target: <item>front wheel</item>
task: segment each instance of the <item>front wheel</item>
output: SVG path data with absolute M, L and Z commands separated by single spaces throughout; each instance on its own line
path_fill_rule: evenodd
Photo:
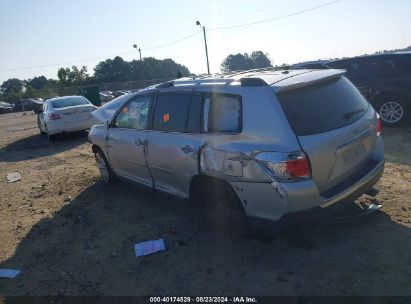
M 395 127 L 403 125 L 410 119 L 410 115 L 409 106 L 407 102 L 404 97 L 398 96 L 387 96 L 380 99 L 377 105 L 377 109 L 381 118 L 382 123 L 386 126 L 390 126 Z
M 102 152 L 101 151 L 97 151 L 96 150 L 95 155 L 96 162 L 102 178 L 106 183 L 113 183 L 115 179 L 115 175 Z

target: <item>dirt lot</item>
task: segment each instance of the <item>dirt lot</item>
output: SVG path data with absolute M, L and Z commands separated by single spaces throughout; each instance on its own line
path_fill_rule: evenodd
M 126 183 L 119 183 L 109 186 L 102 183 L 85 133 L 72 135 L 49 142 L 37 132 L 35 115 L 9 114 L 0 116 L 0 268 L 11 268 L 23 270 L 15 279 L 0 279 L 0 295 L 140 295 L 144 294 L 193 295 L 203 294 L 234 295 L 411 295 L 411 128 L 384 130 L 387 163 L 384 175 L 378 185 L 381 191 L 376 198 L 384 207 L 373 215 L 356 219 L 334 220 L 322 225 L 282 234 L 270 241 L 251 238 L 235 229 L 221 229 L 220 225 L 205 225 L 193 208 L 186 203 L 156 195 Z M 164 237 L 167 250 L 147 257 L 135 257 L 133 247 L 137 242 Z M 18 183 L 6 183 L 6 173 L 19 170 L 23 177 Z

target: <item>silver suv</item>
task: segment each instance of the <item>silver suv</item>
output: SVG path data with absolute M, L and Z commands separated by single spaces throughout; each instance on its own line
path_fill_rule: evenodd
M 303 212 L 316 213 L 332 205 L 353 200 L 370 190 L 381 177 L 384 166 L 384 151 L 378 114 L 345 76 L 343 70 L 304 70 L 290 71 L 260 70 L 223 76 L 194 79 L 181 79 L 150 87 L 136 93 L 120 97 L 92 113 L 104 123 L 92 127 L 89 137 L 103 180 L 109 182 L 117 176 L 184 198 L 196 199 L 208 197 L 210 202 L 218 202 L 242 211 L 253 223 L 279 223 Z

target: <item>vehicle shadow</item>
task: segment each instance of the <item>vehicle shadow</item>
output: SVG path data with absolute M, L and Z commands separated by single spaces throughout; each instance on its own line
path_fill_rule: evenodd
M 393 128 L 387 127 L 383 129 L 382 136 L 384 141 L 385 151 L 385 157 L 387 162 L 397 163 L 405 165 L 411 165 L 411 159 L 406 155 L 407 151 L 411 151 L 411 127 Z
M 13 279 L 0 279 L 0 294 L 6 297 L 14 295 L 185 295 L 213 294 L 228 295 L 410 295 L 411 277 L 411 229 L 395 222 L 383 212 L 353 220 L 336 220 L 320 226 L 292 231 L 278 235 L 267 243 L 244 236 L 235 229 L 207 227 L 195 208 L 189 207 L 188 203 L 180 202 L 145 191 L 126 183 L 120 183 L 110 186 L 97 181 L 51 217 L 42 219 L 29 231 L 10 258 L 0 264 L 0 268 L 21 269 L 21 274 Z M 144 257 L 135 257 L 134 243 L 164 238 L 166 250 Z
M 48 141 L 47 136 L 40 134 L 33 135 L 15 141 L 6 146 L 1 151 L 6 153 L 0 153 L 0 161 L 13 162 L 53 155 L 59 153 L 69 150 L 82 144 L 87 142 L 87 131 L 80 131 L 78 132 L 60 134 L 52 141 Z

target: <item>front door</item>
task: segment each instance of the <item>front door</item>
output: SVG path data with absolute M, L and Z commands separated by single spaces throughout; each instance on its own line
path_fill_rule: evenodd
M 147 131 L 149 116 L 149 111 L 152 99 L 152 96 L 141 96 L 128 102 L 118 114 L 108 132 L 107 145 L 108 154 L 111 166 L 114 172 L 120 176 L 131 179 L 148 186 L 152 187 L 153 183 L 146 161 L 146 153 Z

